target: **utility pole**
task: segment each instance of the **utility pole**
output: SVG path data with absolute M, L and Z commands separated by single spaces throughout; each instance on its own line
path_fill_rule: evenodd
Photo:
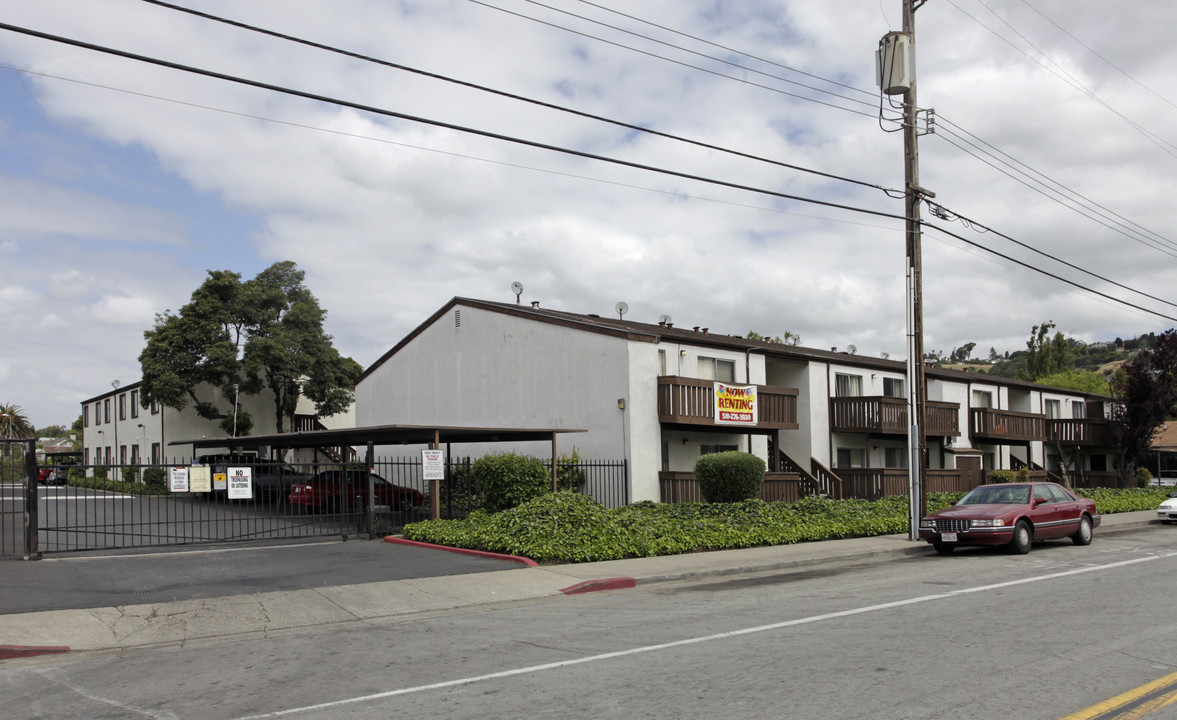
M 908 354 L 907 369 L 908 382 L 909 518 L 909 538 L 918 541 L 918 523 L 927 512 L 925 483 L 927 460 L 926 427 L 926 379 L 924 362 L 922 292 L 921 206 L 923 198 L 935 196 L 920 186 L 918 148 L 918 114 L 915 65 L 915 12 L 927 0 L 903 0 L 902 33 L 888 33 L 880 44 L 879 58 L 880 86 L 886 95 L 902 94 L 903 103 L 902 130 L 904 140 L 905 184 L 906 252 Z

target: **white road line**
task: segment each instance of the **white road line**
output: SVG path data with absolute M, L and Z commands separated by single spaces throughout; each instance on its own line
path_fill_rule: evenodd
M 839 618 L 993 590 L 1092 572 L 1103 571 L 1155 560 L 1177 557 L 1175 552 L 1156 556 L 1152 556 L 1087 567 L 1016 580 L 901 600 L 726 632 L 567 660 L 395 690 L 302 707 L 242 717 L 236 720 L 260 720 L 338 707 L 363 702 L 539 672 L 662 650 L 771 631 Z

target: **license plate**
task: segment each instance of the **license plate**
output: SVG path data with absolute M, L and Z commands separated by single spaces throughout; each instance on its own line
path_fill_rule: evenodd
M 957 532 L 945 532 L 941 534 L 941 542 L 957 542 Z

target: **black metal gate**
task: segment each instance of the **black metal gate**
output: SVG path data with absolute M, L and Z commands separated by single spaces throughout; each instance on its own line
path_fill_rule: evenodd
M 29 545 L 30 537 L 35 544 L 37 518 L 35 441 L 30 439 L 6 439 L 0 439 L 0 556 L 9 555 L 35 556 L 36 548 Z M 32 508 L 31 514 L 26 512 L 26 508 Z M 32 493 L 31 501 L 28 493 Z
M 428 484 L 423 481 L 420 457 L 372 459 L 368 473 L 364 463 L 319 463 L 300 465 L 231 456 L 204 456 L 198 464 L 126 465 L 36 464 L 34 441 L 6 441 L 3 469 L 3 509 L 0 518 L 0 556 L 38 558 L 41 554 L 143 547 L 281 540 L 322 536 L 378 536 L 396 533 L 407 523 L 429 519 L 432 504 Z M 613 508 L 628 501 L 627 467 L 625 462 L 579 462 L 580 490 Z M 441 518 L 462 517 L 483 505 L 471 481 L 470 458 L 450 459 L 438 499 Z

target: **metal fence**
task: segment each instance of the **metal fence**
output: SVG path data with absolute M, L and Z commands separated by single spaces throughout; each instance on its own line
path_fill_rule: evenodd
M 4 500 L 0 520 L 0 555 L 37 557 L 49 553 L 140 547 L 277 540 L 306 537 L 393 534 L 406 523 L 429 519 L 431 503 L 420 457 L 377 458 L 369 475 L 362 464 L 295 464 L 221 456 L 198 466 L 182 461 L 156 465 L 36 465 L 31 442 L 26 450 L 3 455 Z M 625 461 L 586 461 L 559 468 L 583 480 L 576 487 L 609 507 L 628 504 L 627 467 Z M 446 468 L 446 479 L 439 484 L 440 517 L 460 518 L 483 505 L 472 480 L 471 458 L 451 459 Z

